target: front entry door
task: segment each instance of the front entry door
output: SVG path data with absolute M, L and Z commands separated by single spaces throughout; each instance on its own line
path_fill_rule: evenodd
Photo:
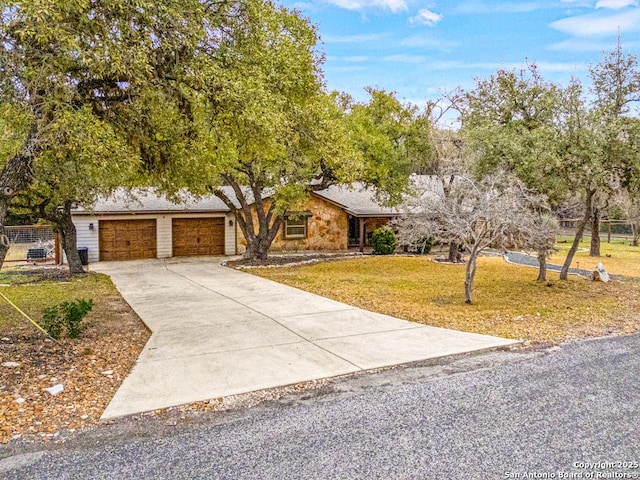
M 359 218 L 349 215 L 348 220 L 348 247 L 354 247 L 359 246 L 360 242 L 360 227 L 359 222 L 360 224 Z

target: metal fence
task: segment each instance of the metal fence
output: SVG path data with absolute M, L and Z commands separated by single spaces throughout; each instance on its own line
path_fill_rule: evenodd
M 600 235 L 603 241 L 605 240 L 610 243 L 612 240 L 623 241 L 631 241 L 633 229 L 631 221 L 627 220 L 614 220 L 602 219 L 600 227 Z M 576 219 L 565 219 L 560 221 L 560 236 L 564 236 L 573 237 L 575 234 L 575 228 L 580 220 Z M 591 224 L 589 223 L 585 226 L 584 235 L 586 237 L 591 237 Z
M 5 261 L 42 261 L 55 259 L 55 235 L 51 226 L 31 225 L 29 226 L 11 226 L 5 227 L 6 240 L 9 242 L 9 249 Z

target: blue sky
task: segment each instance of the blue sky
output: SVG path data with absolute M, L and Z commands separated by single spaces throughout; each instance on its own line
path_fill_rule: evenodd
M 640 0 L 535 0 L 513 1 L 494 0 L 426 1 L 402 0 L 321 0 L 312 2 L 281 0 L 279 4 L 296 9 L 318 26 L 323 43 L 321 47 L 327 56 L 324 69 L 327 88 L 349 93 L 361 100 L 367 99 L 363 87 L 376 86 L 397 92 L 399 98 L 420 104 L 426 99 L 437 98 L 442 90 L 451 90 L 459 86 L 465 89 L 473 88 L 475 78 L 485 78 L 500 68 L 519 69 L 528 61 L 535 61 L 546 80 L 566 84 L 572 75 L 586 80 L 589 65 L 600 62 L 603 52 L 614 48 L 619 30 L 625 52 L 635 54 L 640 44 Z

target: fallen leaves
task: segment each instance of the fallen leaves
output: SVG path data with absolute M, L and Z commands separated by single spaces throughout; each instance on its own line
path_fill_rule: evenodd
M 28 437 L 44 441 L 56 437 L 61 429 L 74 430 L 96 423 L 117 389 L 132 367 L 149 336 L 148 330 L 117 292 L 107 277 L 93 274 L 81 277 L 66 285 L 51 285 L 50 274 L 41 282 L 29 283 L 33 296 L 27 296 L 22 292 L 13 292 L 21 301 L 21 305 L 38 312 L 41 306 L 34 305 L 50 292 L 54 298 L 75 298 L 87 293 L 95 298 L 95 308 L 88 318 L 93 325 L 77 340 L 65 339 L 59 344 L 46 339 L 31 326 L 15 319 L 0 324 L 0 359 L 2 363 L 9 362 L 19 363 L 19 366 L 0 366 L 0 442 L 6 443 L 13 439 Z M 55 397 L 46 390 L 59 384 L 64 387 Z M 108 375 L 101 373 L 111 371 Z

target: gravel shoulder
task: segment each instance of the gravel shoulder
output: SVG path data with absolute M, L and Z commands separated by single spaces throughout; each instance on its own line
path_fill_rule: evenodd
M 211 414 L 186 415 L 174 424 L 161 417 L 130 418 L 104 428 L 38 448 L 0 447 L 0 470 L 4 478 L 231 478 L 235 479 L 264 478 L 367 478 L 458 478 L 481 479 L 504 478 L 558 478 L 558 472 L 584 473 L 584 462 L 637 462 L 640 391 L 634 376 L 640 366 L 640 334 L 572 342 L 552 347 L 463 356 L 443 362 L 412 365 L 333 380 L 315 392 L 301 390 L 255 406 Z M 614 466 L 600 471 L 608 473 L 625 471 Z M 523 477 L 523 472 L 557 475 Z M 637 469 L 627 469 L 626 473 L 640 473 Z M 504 477 L 509 472 L 521 477 Z

